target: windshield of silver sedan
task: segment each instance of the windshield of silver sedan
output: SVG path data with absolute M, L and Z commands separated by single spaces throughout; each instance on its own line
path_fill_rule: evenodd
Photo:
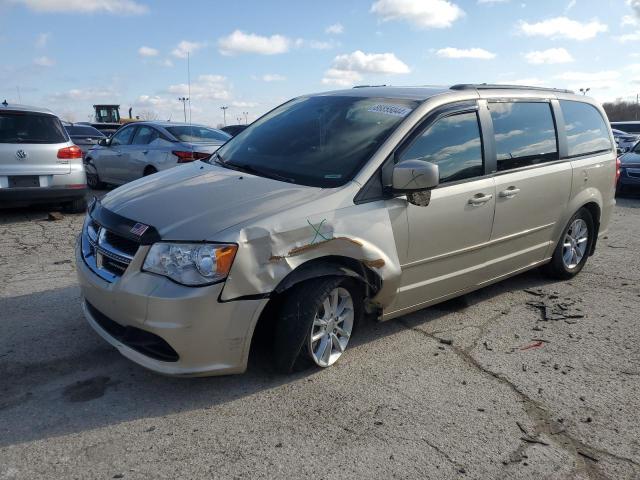
M 224 145 L 215 157 L 219 163 L 230 168 L 293 183 L 325 188 L 338 187 L 351 180 L 401 122 L 418 104 L 416 100 L 320 95 L 295 99 L 277 108 L 257 121 Z

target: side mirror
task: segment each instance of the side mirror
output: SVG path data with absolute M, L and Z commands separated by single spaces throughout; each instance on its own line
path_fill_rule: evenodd
M 110 146 L 111 142 L 111 139 L 109 138 L 103 138 L 98 141 L 98 145 L 105 147 L 106 147 Z
M 622 149 L 618 147 L 619 148 L 616 148 L 617 155 L 618 157 L 622 155 L 622 154 L 626 152 Z
M 416 159 L 403 161 L 394 166 L 392 180 L 392 184 L 394 192 L 403 192 L 403 193 L 424 191 L 432 189 L 438 186 L 439 182 L 439 169 L 437 165 L 423 160 Z
M 438 165 L 418 159 L 402 161 L 394 166 L 392 174 L 392 186 L 394 192 L 401 192 L 406 194 L 408 202 L 417 206 L 428 206 L 431 198 L 431 190 L 439 185 L 439 169 Z

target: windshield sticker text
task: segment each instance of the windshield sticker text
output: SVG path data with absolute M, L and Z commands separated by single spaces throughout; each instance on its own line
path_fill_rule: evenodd
M 404 117 L 408 115 L 412 111 L 411 109 L 401 105 L 385 104 L 377 104 L 368 108 L 367 111 L 376 113 L 380 113 L 393 116 Z

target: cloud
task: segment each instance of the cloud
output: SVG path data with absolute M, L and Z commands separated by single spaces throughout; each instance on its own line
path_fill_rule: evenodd
M 535 23 L 529 23 L 525 21 L 521 21 L 519 25 L 520 32 L 528 36 L 539 36 L 557 38 L 563 38 L 581 41 L 593 38 L 599 33 L 606 32 L 609 27 L 605 24 L 601 23 L 596 19 L 584 23 L 570 19 L 566 17 L 556 17 Z
M 640 39 L 640 32 L 635 32 L 637 33 L 626 34 L 614 37 L 616 40 L 622 43 L 626 43 L 630 42 L 639 41 Z
M 45 67 L 51 67 L 55 65 L 55 61 L 52 59 L 46 56 L 42 56 L 34 59 L 33 63 L 38 66 Z
M 61 102 L 90 101 L 100 99 L 108 99 L 117 103 L 117 99 L 119 98 L 119 94 L 111 87 L 106 88 L 94 87 L 83 89 L 73 89 L 63 92 L 54 93 L 51 97 L 52 102 Z
M 255 102 L 243 101 L 233 101 L 232 103 L 231 101 L 231 106 L 238 108 L 252 108 L 258 106 L 259 104 Z
M 330 49 L 335 48 L 340 45 L 340 43 L 332 40 L 328 41 L 317 41 L 313 40 L 308 42 L 309 47 L 313 49 L 320 50 L 326 50 Z
M 448 48 L 439 49 L 436 53 L 436 55 L 443 58 L 460 59 L 466 58 L 477 59 L 482 59 L 484 60 L 496 58 L 496 54 L 493 53 L 481 48 L 460 49 L 452 47 L 446 47 Z
M 410 72 L 410 68 L 392 53 L 373 53 L 369 54 L 358 50 L 350 54 L 339 55 L 335 57 L 331 68 L 326 71 L 322 80 L 322 84 L 350 85 L 362 79 L 364 74 L 405 74 Z
M 288 51 L 291 45 L 291 40 L 279 34 L 275 34 L 268 37 L 250 33 L 246 33 L 240 30 L 236 30 L 229 35 L 218 40 L 218 45 L 220 53 L 227 56 L 248 53 L 252 53 L 264 55 L 272 55 L 284 53 Z
M 51 33 L 41 33 L 37 36 L 35 44 L 36 48 L 42 48 L 46 47 L 51 37 Z
M 286 80 L 286 77 L 278 74 L 266 74 L 261 77 L 262 81 L 269 82 L 273 82 L 282 81 Z
M 132 15 L 138 15 L 148 12 L 148 7 L 133 0 L 8 0 L 8 3 L 23 5 L 32 10 L 38 12 L 73 13 L 97 13 L 101 12 L 113 14 Z
M 622 27 L 629 26 L 637 26 L 638 24 L 638 18 L 632 15 L 624 15 L 621 20 L 621 25 Z
M 206 46 L 205 43 L 198 42 L 194 42 L 183 40 L 172 50 L 171 54 L 177 58 L 187 58 L 189 54 L 193 55 L 196 51 Z
M 627 0 L 627 5 L 631 7 L 635 15 L 640 18 L 640 0 Z
M 480 4 L 489 4 L 502 3 L 506 3 L 510 1 L 511 0 L 478 0 L 477 3 Z
M 156 49 L 151 47 L 143 46 L 138 49 L 138 53 L 140 56 L 147 57 L 154 57 L 158 55 L 159 51 Z
M 453 23 L 464 15 L 464 12 L 458 5 L 446 0 L 377 0 L 371 7 L 370 11 L 376 14 L 384 21 L 403 20 L 413 24 L 419 28 L 446 28 L 451 27 Z
M 342 24 L 340 23 L 336 23 L 326 27 L 325 32 L 327 34 L 333 34 L 333 35 L 337 34 L 341 34 L 344 32 L 344 28 Z
M 220 75 L 210 74 L 197 76 L 196 81 L 192 82 L 190 90 L 188 84 L 185 83 L 170 85 L 167 90 L 168 93 L 181 96 L 190 95 L 192 102 L 196 100 L 226 100 L 231 98 L 231 89 L 226 77 Z
M 545 80 L 534 77 L 530 77 L 528 78 L 521 78 L 510 80 L 501 80 L 496 82 L 497 84 L 508 85 L 513 85 L 536 86 L 545 86 L 547 82 Z
M 350 86 L 356 83 L 362 79 L 362 75 L 359 73 L 354 71 L 342 70 L 331 68 L 326 71 L 321 81 L 324 84 L 329 84 L 343 86 Z
M 571 89 L 576 90 L 580 88 L 603 89 L 610 89 L 616 87 L 619 79 L 621 76 L 620 72 L 613 70 L 606 70 L 608 71 L 588 72 L 569 71 L 555 76 L 554 78 L 568 82 Z
M 569 63 L 574 61 L 574 59 L 566 49 L 562 48 L 551 48 L 543 51 L 533 51 L 529 52 L 524 55 L 528 63 L 536 65 L 541 64 L 552 64 Z

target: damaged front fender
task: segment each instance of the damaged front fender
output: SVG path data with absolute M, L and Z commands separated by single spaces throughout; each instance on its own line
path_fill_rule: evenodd
M 235 261 L 222 293 L 221 300 L 226 301 L 245 296 L 265 295 L 274 291 L 289 274 L 310 261 L 325 258 L 329 261 L 333 257 L 347 258 L 358 262 L 375 273 L 380 279 L 373 302 L 383 308 L 394 301 L 400 282 L 401 270 L 389 214 L 384 201 L 366 203 L 306 216 L 288 212 L 283 220 L 276 216 L 239 230 L 237 242 L 239 246 Z

